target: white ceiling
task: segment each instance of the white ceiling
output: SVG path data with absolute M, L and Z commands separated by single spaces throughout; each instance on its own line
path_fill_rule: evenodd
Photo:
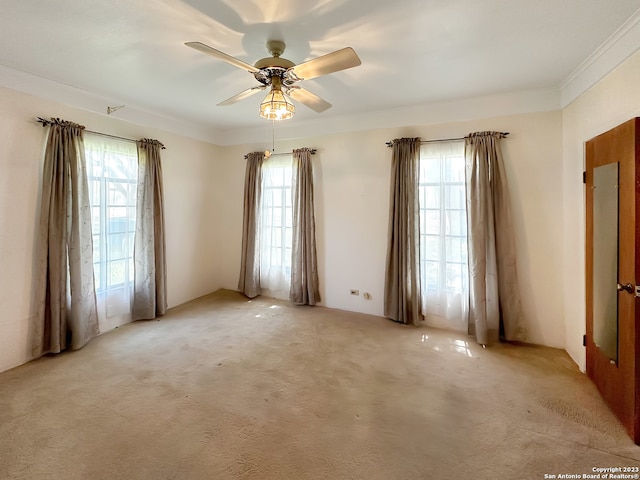
M 312 1 L 290 0 L 3 0 L 0 7 L 0 63 L 4 77 L 17 72 L 65 85 L 75 92 L 87 92 L 104 102 L 99 112 L 106 113 L 106 105 L 128 105 L 113 116 L 126 117 L 128 108 L 165 118 L 171 118 L 220 135 L 237 129 L 259 129 L 266 123 L 256 114 L 262 93 L 230 106 L 219 107 L 215 104 L 258 83 L 249 73 L 182 45 L 188 41 L 200 41 L 251 64 L 269 55 L 264 45 L 268 39 L 284 40 L 288 47 L 282 56 L 298 63 L 351 45 L 363 61 L 359 67 L 302 82 L 302 86 L 334 105 L 321 115 L 298 104 L 293 122 L 339 122 L 341 118 L 357 118 L 394 109 L 514 92 L 559 89 L 561 83 L 640 9 L 640 0 L 318 0 Z

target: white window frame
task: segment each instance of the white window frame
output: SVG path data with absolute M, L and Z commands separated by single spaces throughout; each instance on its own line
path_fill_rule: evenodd
M 292 158 L 289 154 L 277 157 L 273 156 L 265 160 L 262 167 L 263 180 L 262 185 L 260 234 L 261 270 L 260 281 L 262 289 L 272 296 L 283 298 L 288 298 L 291 275 L 292 238 L 293 224 L 292 180 L 293 176 Z
M 92 217 L 94 254 L 93 262 L 100 329 L 107 330 L 131 320 L 130 309 L 134 277 L 133 254 L 136 216 L 138 159 L 135 142 L 109 138 L 97 135 L 85 134 L 85 151 Z M 110 277 L 111 268 L 121 264 L 123 281 L 114 281 L 114 277 Z M 124 229 L 116 228 L 116 222 L 124 223 Z M 116 157 L 124 168 L 116 168 Z M 117 212 L 124 212 L 124 215 L 113 215 Z M 110 175 L 112 169 L 118 175 Z

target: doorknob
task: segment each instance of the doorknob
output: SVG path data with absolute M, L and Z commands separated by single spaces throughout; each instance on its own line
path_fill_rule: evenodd
M 619 283 L 617 285 L 617 289 L 620 293 L 620 291 L 625 291 L 629 293 L 634 293 L 634 288 L 632 284 L 628 283 L 624 285 L 623 285 Z

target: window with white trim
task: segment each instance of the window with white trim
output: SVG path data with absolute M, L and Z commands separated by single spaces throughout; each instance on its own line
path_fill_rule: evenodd
M 136 217 L 137 176 L 138 168 L 136 143 L 94 135 L 85 134 L 85 150 L 92 219 L 94 276 L 101 329 L 108 329 L 130 320 L 130 302 L 133 286 L 133 252 Z
M 420 209 L 420 251 L 421 263 L 420 268 L 423 303 L 422 312 L 430 324 L 440 327 L 462 329 L 466 328 L 466 316 L 468 300 L 467 224 L 466 207 L 464 141 L 454 142 L 426 143 L 421 146 L 420 159 L 419 197 Z
M 292 229 L 292 180 L 293 172 L 291 155 L 272 156 L 264 161 L 262 169 L 261 224 L 259 240 L 260 244 L 260 280 L 261 288 L 275 296 L 284 298 L 288 297 L 291 275 Z

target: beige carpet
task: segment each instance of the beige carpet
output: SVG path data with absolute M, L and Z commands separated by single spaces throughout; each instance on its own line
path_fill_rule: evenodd
M 220 291 L 175 309 L 160 321 L 133 323 L 97 338 L 80 351 L 42 359 L 0 374 L 0 479 L 10 479 L 368 479 L 543 479 L 545 474 L 590 474 L 593 467 L 640 466 L 640 448 L 633 445 L 600 399 L 594 387 L 562 351 L 547 348 L 504 345 L 485 350 L 455 334 L 399 325 L 381 318 L 315 307 L 293 307 L 284 302 L 262 298 L 249 301 L 236 292 Z

